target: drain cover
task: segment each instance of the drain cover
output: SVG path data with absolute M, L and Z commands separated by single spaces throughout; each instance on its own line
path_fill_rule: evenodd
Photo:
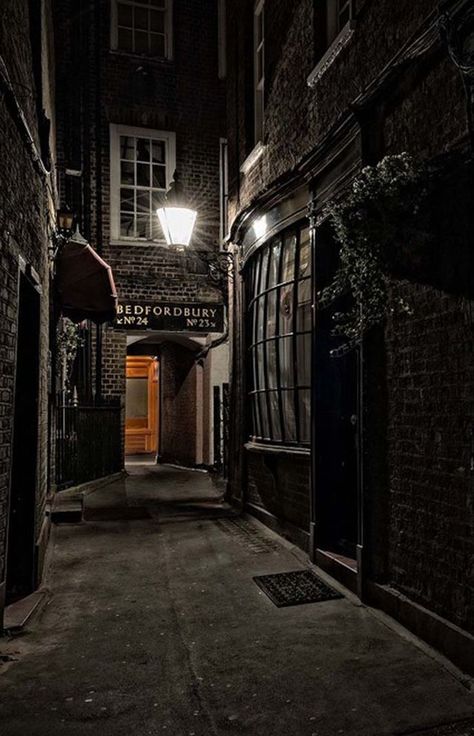
M 255 582 L 277 607 L 284 607 L 325 601 L 344 597 L 325 583 L 310 570 L 299 570 L 290 572 L 253 577 Z

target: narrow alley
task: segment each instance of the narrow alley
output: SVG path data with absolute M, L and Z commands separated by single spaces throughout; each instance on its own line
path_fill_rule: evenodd
M 1 672 L 0 719 L 2 736 L 76 736 L 99 732 L 104 736 L 147 735 L 200 736 L 228 734 L 322 736 L 379 736 L 420 732 L 438 736 L 474 733 L 474 693 L 456 670 L 387 619 L 364 606 L 333 580 L 329 584 L 344 593 L 341 599 L 278 609 L 251 579 L 256 575 L 294 570 L 307 566 L 301 552 L 253 520 L 237 516 L 223 501 L 219 490 L 205 473 L 174 468 L 130 464 L 129 476 L 85 496 L 85 522 L 56 525 L 46 583 L 47 603 L 20 634 L 6 637 L 0 645 L 2 659 Z M 432 727 L 461 722 L 458 729 Z

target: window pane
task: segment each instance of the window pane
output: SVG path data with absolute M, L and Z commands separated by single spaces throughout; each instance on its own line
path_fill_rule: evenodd
M 166 167 L 164 166 L 155 165 L 152 167 L 153 175 L 153 181 L 152 186 L 155 188 L 166 189 Z
M 281 338 L 279 342 L 280 372 L 280 382 L 282 387 L 294 387 L 294 371 L 293 348 L 293 338 Z
M 137 213 L 145 214 L 150 215 L 150 191 L 137 190 L 136 201 Z
M 150 46 L 149 53 L 156 56 L 165 57 L 165 37 L 164 35 L 152 33 L 149 37 Z
M 144 8 L 135 7 L 134 17 L 134 21 L 135 29 L 146 31 L 148 30 L 148 10 Z
M 143 186 L 150 187 L 150 166 L 147 164 L 137 164 L 137 186 Z
M 271 420 L 271 438 L 275 440 L 282 440 L 282 436 L 280 416 L 279 406 L 278 391 L 270 391 L 269 394 L 270 414 Z
M 295 255 L 297 241 L 295 235 L 285 237 L 283 253 L 282 272 L 282 281 L 285 282 L 294 279 L 295 275 L 294 273 Z
M 302 442 L 310 442 L 310 405 L 311 399 L 309 390 L 301 390 L 298 392 L 299 402 L 299 418 L 300 440 Z
M 311 252 L 309 230 L 310 229 L 306 228 L 301 233 L 300 239 L 299 260 L 299 276 L 300 278 L 311 275 Z
M 117 3 L 117 13 L 118 25 L 127 27 L 132 29 L 132 6 L 121 3 Z
M 264 362 L 264 344 L 261 344 L 256 347 L 257 371 L 257 378 L 256 389 L 265 389 Z
M 264 307 L 266 296 L 262 296 L 256 300 L 257 318 L 257 324 L 256 339 L 257 341 L 263 339 L 264 333 L 264 320 L 265 316 Z
M 261 436 L 261 432 L 260 419 L 259 410 L 258 397 L 254 395 L 252 399 L 253 417 L 253 430 L 254 436 L 259 437 Z
M 153 192 L 152 190 L 151 197 L 151 211 L 156 218 L 156 211 L 158 208 L 163 206 L 164 202 L 164 192 Z
M 120 235 L 124 237 L 132 237 L 134 234 L 134 220 L 132 214 L 120 214 Z
M 121 188 L 120 193 L 120 211 L 129 211 L 134 212 L 134 189 L 129 189 Z
M 151 143 L 150 139 L 140 138 L 136 138 L 137 154 L 137 160 L 144 162 L 149 162 L 151 157 Z
M 129 51 L 133 51 L 133 35 L 131 30 L 127 30 L 122 28 L 118 28 L 117 45 L 120 50 Z
M 294 328 L 293 323 L 293 300 L 294 286 L 286 286 L 279 289 L 279 299 L 280 325 L 279 332 L 282 336 L 284 334 L 292 333 Z
M 127 184 L 134 185 L 134 164 L 130 162 L 126 162 L 122 161 L 121 164 L 121 184 Z
M 311 333 L 297 336 L 297 373 L 298 371 L 297 384 L 300 386 L 310 386 L 311 370 Z
M 150 27 L 151 31 L 154 31 L 160 33 L 164 33 L 164 13 L 157 11 L 150 11 Z
M 259 394 L 259 403 L 261 416 L 262 426 L 262 438 L 267 439 L 271 438 L 270 437 L 269 423 L 268 416 L 268 410 L 266 398 L 266 394 Z
M 268 388 L 278 388 L 277 377 L 277 340 L 271 340 L 266 343 L 267 359 Z
M 120 155 L 122 159 L 133 160 L 135 159 L 135 140 L 133 137 L 125 136 L 120 136 Z
M 165 145 L 164 141 L 154 140 L 152 142 L 152 161 L 155 163 L 165 163 Z
M 141 31 L 135 31 L 134 37 L 135 45 L 134 51 L 138 54 L 148 54 L 148 33 Z
M 297 324 L 297 331 L 305 331 L 311 329 L 311 283 L 310 279 L 304 279 L 298 283 L 298 301 Z
M 296 427 L 295 404 L 295 395 L 293 391 L 282 391 L 282 402 L 284 429 L 285 441 L 294 442 L 297 440 Z
M 149 216 L 139 215 L 137 217 L 137 233 L 136 233 L 138 237 L 144 238 L 148 237 L 149 223 Z
M 277 298 L 278 294 L 276 289 L 272 291 L 267 294 L 267 303 L 266 336 L 270 337 L 275 335 L 277 331 Z
M 267 282 L 268 260 L 269 252 L 269 248 L 265 247 L 262 254 L 261 269 L 259 289 L 260 292 L 266 289 Z
M 281 246 L 281 241 L 278 240 L 273 243 L 271 250 L 271 257 L 269 279 L 268 283 L 268 287 L 275 286 L 278 282 L 280 260 Z

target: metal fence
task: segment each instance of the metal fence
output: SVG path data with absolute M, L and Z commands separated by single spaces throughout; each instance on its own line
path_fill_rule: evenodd
M 56 427 L 56 481 L 58 489 L 62 489 L 100 478 L 120 471 L 122 463 L 121 450 L 121 411 L 119 406 L 63 406 L 57 406 Z

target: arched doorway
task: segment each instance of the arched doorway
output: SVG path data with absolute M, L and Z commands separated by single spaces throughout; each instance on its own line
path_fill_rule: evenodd
M 163 462 L 193 467 L 205 464 L 205 439 L 203 408 L 208 404 L 202 400 L 207 388 L 204 383 L 202 366 L 196 360 L 196 355 L 203 349 L 203 341 L 169 333 L 151 333 L 145 338 L 129 336 L 126 361 L 125 442 L 126 463 L 139 462 Z

